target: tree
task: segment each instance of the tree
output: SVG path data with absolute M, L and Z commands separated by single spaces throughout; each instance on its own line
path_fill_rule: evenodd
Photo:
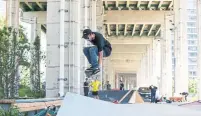
M 197 79 L 189 79 L 189 93 L 192 93 L 196 94 L 197 92 L 197 81 L 198 83 Z
M 37 36 L 32 46 L 31 47 L 31 60 L 30 73 L 30 77 L 32 85 L 32 87 L 31 87 L 33 91 L 34 95 L 40 97 L 41 87 L 41 80 L 40 82 L 41 78 L 40 65 L 41 58 L 40 43 L 40 38 Z
M 8 98 L 9 97 L 14 98 L 17 94 L 18 96 L 19 80 L 19 66 L 21 65 L 29 67 L 27 66 L 31 65 L 29 64 L 27 55 L 30 48 L 29 45 L 28 40 L 23 32 L 23 28 L 21 26 L 18 30 L 11 27 L 4 27 L 0 29 L 0 85 L 3 89 L 4 97 Z

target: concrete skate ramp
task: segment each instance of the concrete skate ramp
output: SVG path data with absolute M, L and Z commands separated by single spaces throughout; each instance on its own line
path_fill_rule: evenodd
M 121 103 L 122 104 L 128 104 L 129 102 L 129 101 L 133 95 L 133 93 L 136 91 L 132 90 L 131 91 L 127 90 L 122 91 L 116 90 L 111 90 L 109 91 L 99 91 L 99 96 L 100 100 L 112 102 L 118 100 L 118 101 L 122 100 Z M 89 96 L 92 97 L 93 97 L 90 92 Z
M 116 101 L 116 100 L 120 102 L 120 104 L 127 104 L 140 103 L 144 103 L 143 99 L 142 98 L 137 91 L 131 90 L 126 90 L 122 91 L 118 90 L 111 90 L 109 91 L 99 91 L 99 99 L 105 101 L 111 102 Z M 90 92 L 89 97 L 93 97 Z
M 201 112 L 199 111 L 195 111 L 187 108 L 183 108 L 178 106 L 162 104 L 115 104 L 108 102 L 87 97 L 82 96 L 77 94 L 67 93 L 60 108 L 57 116 L 149 116 L 147 115 L 152 116 L 201 116 Z

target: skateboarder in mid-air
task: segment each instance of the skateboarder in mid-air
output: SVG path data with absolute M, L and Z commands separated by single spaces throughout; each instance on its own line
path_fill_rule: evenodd
M 83 32 L 83 37 L 81 38 L 85 38 L 83 39 L 90 41 L 94 46 L 89 47 L 85 47 L 83 50 L 84 54 L 87 58 L 89 63 L 91 66 L 90 68 L 86 69 L 86 71 L 92 72 L 92 75 L 97 74 L 99 71 L 100 73 L 100 67 L 102 63 L 102 59 L 103 57 L 107 57 L 111 55 L 112 49 L 111 44 L 104 38 L 102 34 L 97 32 L 93 32 L 89 29 L 85 29 Z

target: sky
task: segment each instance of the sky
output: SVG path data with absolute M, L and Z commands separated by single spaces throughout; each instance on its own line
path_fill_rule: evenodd
M 3 17 L 1 16 L 5 17 L 6 13 L 6 2 L 4 0 L 0 0 L 0 17 Z

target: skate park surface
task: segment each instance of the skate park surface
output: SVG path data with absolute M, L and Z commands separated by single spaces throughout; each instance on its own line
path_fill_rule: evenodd
M 99 116 L 148 116 L 146 115 L 155 116 L 201 116 L 201 111 L 196 110 L 188 108 L 177 106 L 179 105 L 163 104 L 156 104 L 144 103 L 136 99 L 137 98 L 137 94 L 134 95 L 133 102 L 132 104 L 114 104 L 114 103 L 101 100 L 98 100 L 90 97 L 86 97 L 84 96 L 72 93 L 67 93 L 58 112 L 57 116 L 67 116 L 65 115 L 72 116 Z M 132 91 L 136 94 L 137 92 Z

